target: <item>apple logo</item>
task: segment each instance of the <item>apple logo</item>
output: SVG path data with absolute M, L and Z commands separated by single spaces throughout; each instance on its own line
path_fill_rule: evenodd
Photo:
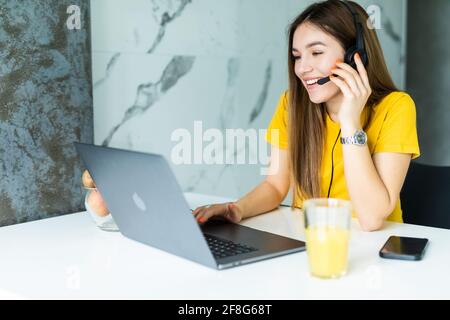
M 132 197 L 132 198 L 135 204 L 141 211 L 145 212 L 147 209 L 145 204 L 141 197 L 140 197 L 135 191 Z

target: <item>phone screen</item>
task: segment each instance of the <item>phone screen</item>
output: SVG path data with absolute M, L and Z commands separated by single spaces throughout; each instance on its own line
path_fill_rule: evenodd
M 379 253 L 381 257 L 386 258 L 408 260 L 421 260 L 425 251 L 425 249 L 428 243 L 428 239 L 420 238 L 415 238 L 395 236 L 391 236 L 387 241 L 382 248 Z

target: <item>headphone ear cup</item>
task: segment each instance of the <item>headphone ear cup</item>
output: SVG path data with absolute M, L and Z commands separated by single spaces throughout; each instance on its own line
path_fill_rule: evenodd
M 358 52 L 355 47 L 350 47 L 345 53 L 344 58 L 344 62 L 349 65 L 356 69 L 356 64 L 354 60 L 354 55 Z
M 347 50 L 344 56 L 344 62 L 348 64 L 354 68 L 355 69 L 357 69 L 356 63 L 354 60 L 354 55 L 357 53 L 359 53 L 361 59 L 365 67 L 367 67 L 368 63 L 368 60 L 366 52 L 363 50 L 358 50 L 354 47 L 351 47 L 351 48 Z

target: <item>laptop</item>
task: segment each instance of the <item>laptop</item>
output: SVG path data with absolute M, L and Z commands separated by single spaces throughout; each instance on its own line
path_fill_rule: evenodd
M 304 242 L 225 221 L 211 220 L 200 226 L 197 222 L 168 163 L 162 155 L 151 154 L 78 143 L 74 143 L 78 152 L 104 198 L 121 233 L 128 238 L 214 269 L 224 269 L 306 250 Z

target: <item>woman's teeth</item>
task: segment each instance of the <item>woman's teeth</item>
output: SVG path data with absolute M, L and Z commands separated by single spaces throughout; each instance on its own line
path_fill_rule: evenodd
M 316 82 L 320 79 L 318 78 L 316 79 L 308 80 L 305 82 L 309 85 L 312 85 L 316 83 L 318 83 Z

